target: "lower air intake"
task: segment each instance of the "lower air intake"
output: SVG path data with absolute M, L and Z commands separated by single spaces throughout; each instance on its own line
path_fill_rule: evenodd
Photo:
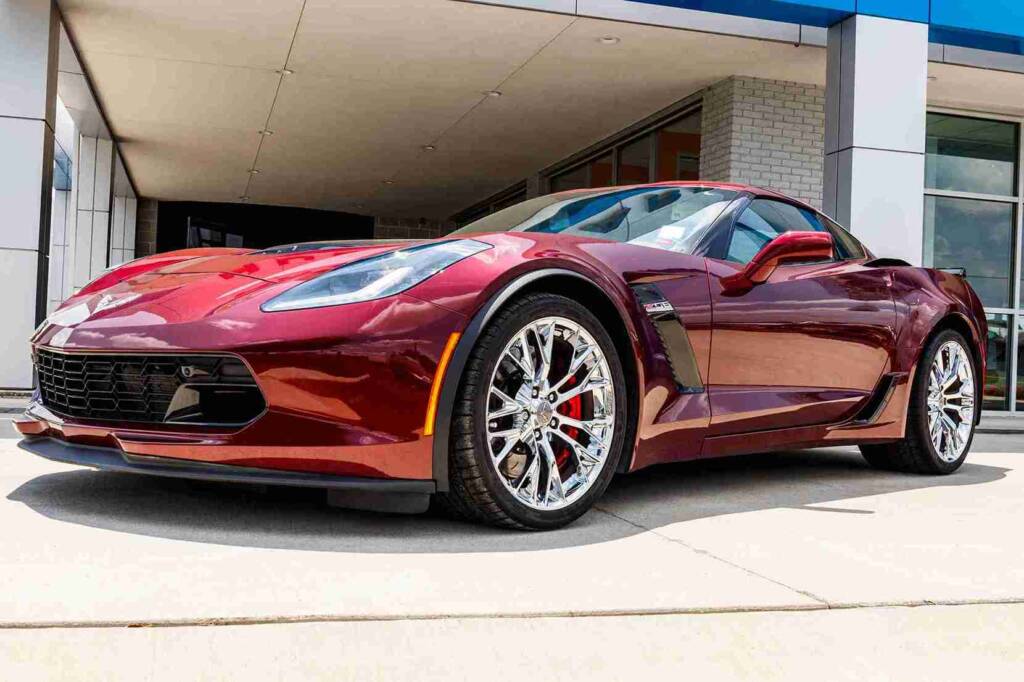
M 253 421 L 265 408 L 265 401 L 246 365 L 234 356 L 204 355 L 66 353 L 39 348 L 35 353 L 34 361 L 42 405 L 59 416 L 83 420 L 148 424 L 183 424 L 237 426 Z

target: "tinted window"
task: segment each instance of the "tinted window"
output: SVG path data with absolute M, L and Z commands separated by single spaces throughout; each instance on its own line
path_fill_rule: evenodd
M 824 216 L 820 216 L 822 222 L 832 235 L 834 240 L 836 254 L 838 258 L 845 260 L 853 260 L 866 258 L 867 254 L 862 244 L 855 238 L 844 228 L 828 218 Z
M 927 114 L 926 160 L 926 188 L 998 195 L 1016 195 L 1016 164 L 1018 157 L 1018 126 L 1013 123 L 933 113 Z
M 771 200 L 758 199 L 751 202 L 735 222 L 725 259 L 745 265 L 767 244 L 780 234 L 791 231 L 810 231 L 819 232 L 826 231 L 813 212 L 785 203 Z
M 622 199 L 622 204 L 626 208 L 629 226 L 628 239 L 630 243 L 684 253 L 691 253 L 706 231 L 737 196 L 736 191 L 714 188 L 692 187 L 663 187 Z

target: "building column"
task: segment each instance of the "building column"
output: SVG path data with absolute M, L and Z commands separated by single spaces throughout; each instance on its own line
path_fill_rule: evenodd
M 924 160 L 927 79 L 928 29 L 927 24 L 857 15 L 829 28 L 827 54 L 824 209 L 858 236 L 877 256 L 896 257 L 917 265 L 922 262 Z
M 111 198 L 113 175 L 114 148 L 111 140 L 82 135 L 79 139 L 76 179 L 78 189 L 74 237 L 68 242 L 72 245 L 70 269 L 74 291 L 79 290 L 95 278 L 107 268 L 111 219 Z
M 0 271 L 4 276 L 4 287 L 0 302 L 0 345 L 5 351 L 0 357 L 0 388 L 27 389 L 33 384 L 28 342 L 36 325 L 45 316 L 51 194 L 52 190 L 59 17 L 51 0 L 0 0 L 0 204 L 3 208 L 3 218 L 0 222 Z

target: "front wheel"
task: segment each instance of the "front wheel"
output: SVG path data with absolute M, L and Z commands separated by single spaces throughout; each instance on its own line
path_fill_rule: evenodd
M 568 524 L 588 510 L 607 487 L 618 465 L 626 423 L 626 391 L 621 363 L 609 333 L 590 311 L 571 299 L 551 294 L 532 294 L 515 301 L 496 316 L 474 348 L 461 382 L 453 416 L 450 456 L 451 489 L 445 497 L 449 507 L 464 516 L 493 525 L 524 529 L 553 529 Z
M 928 344 L 917 370 L 908 408 L 905 438 L 899 442 L 881 445 L 862 445 L 861 450 L 866 460 L 874 467 L 912 473 L 931 474 L 948 474 L 957 470 L 966 458 L 974 435 L 977 405 L 977 385 L 974 361 L 965 338 L 955 331 L 948 330 L 939 334 Z

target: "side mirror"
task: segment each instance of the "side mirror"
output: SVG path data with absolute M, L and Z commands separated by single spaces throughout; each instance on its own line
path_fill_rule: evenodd
M 807 262 L 832 258 L 834 246 L 831 234 L 824 232 L 803 232 L 796 231 L 783 233 L 764 246 L 740 272 L 721 279 L 725 291 L 740 293 L 766 281 L 778 266 L 786 263 Z

